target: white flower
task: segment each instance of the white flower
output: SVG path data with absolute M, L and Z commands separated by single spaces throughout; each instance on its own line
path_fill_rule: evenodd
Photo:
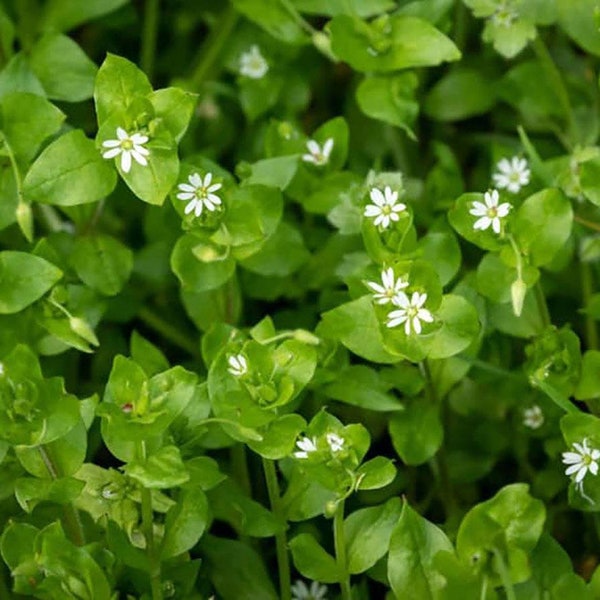
M 492 226 L 493 231 L 498 235 L 501 231 L 501 219 L 507 216 L 511 208 L 510 204 L 506 202 L 499 205 L 499 192 L 494 189 L 484 193 L 484 200 L 485 204 L 477 201 L 473 201 L 470 214 L 479 217 L 472 227 L 476 230 L 485 230 Z
M 393 299 L 402 289 L 406 288 L 409 284 L 401 278 L 395 279 L 394 270 L 391 267 L 381 272 L 382 285 L 378 283 L 369 281 L 365 283 L 370 289 L 374 291 L 373 297 L 377 304 L 383 305 L 393 301 Z
M 498 162 L 497 167 L 498 172 L 492 175 L 496 186 L 501 189 L 506 189 L 512 193 L 518 193 L 522 187 L 528 185 L 530 181 L 530 172 L 527 161 L 514 156 L 511 160 L 504 158 Z
M 544 415 L 542 410 L 538 405 L 534 405 L 523 411 L 523 424 L 524 426 L 534 430 L 539 428 L 543 425 L 544 421 Z
M 248 372 L 248 366 L 246 358 L 243 354 L 236 354 L 238 355 L 233 355 L 228 358 L 228 365 L 229 363 L 228 372 L 235 377 L 240 377 L 244 375 Z
M 293 453 L 294 457 L 301 459 L 305 459 L 308 458 L 308 454 L 317 450 L 316 442 L 315 438 L 303 437 L 296 442 L 297 446 L 300 450 Z
M 301 580 L 297 580 L 291 587 L 292 595 L 292 600 L 326 600 L 327 586 L 323 585 L 316 581 L 312 581 L 310 587 L 307 586 L 305 582 Z
M 212 173 L 208 172 L 203 179 L 198 173 L 191 174 L 188 178 L 188 183 L 182 183 L 178 184 L 178 189 L 182 191 L 176 195 L 178 199 L 189 202 L 185 208 L 185 215 L 195 210 L 196 217 L 201 215 L 204 205 L 211 212 L 215 211 L 218 205 L 222 204 L 220 197 L 213 193 L 222 188 L 222 184 L 218 183 L 211 184 L 212 180 Z
M 116 131 L 117 139 L 107 140 L 102 143 L 103 148 L 109 148 L 101 155 L 106 159 L 111 159 L 121 155 L 121 168 L 124 173 L 129 173 L 132 163 L 132 157 L 139 164 L 143 166 L 147 166 L 147 161 L 145 157 L 151 153 L 143 146 L 149 140 L 148 136 L 138 133 L 128 134 L 123 128 L 118 127 Z
M 328 163 L 334 144 L 333 138 L 328 138 L 324 143 L 322 148 L 316 141 L 311 139 L 306 143 L 308 152 L 302 156 L 302 160 L 306 162 L 312 163 L 318 166 L 322 166 Z
M 494 13 L 491 17 L 492 22 L 496 25 L 503 27 L 508 28 L 519 18 L 519 13 L 511 6 L 511 2 L 508 0 L 508 1 L 501 3 L 496 9 Z
M 389 313 L 387 327 L 391 328 L 404 323 L 404 328 L 406 335 L 410 335 L 413 330 L 417 335 L 422 332 L 421 320 L 430 323 L 434 320 L 431 312 L 423 307 L 427 299 L 427 293 L 422 293 L 414 292 L 410 300 L 404 292 L 399 292 L 393 299 L 392 303 L 400 308 Z
M 336 453 L 342 450 L 345 442 L 344 438 L 334 433 L 326 433 L 326 440 L 332 452 Z
M 392 220 L 398 222 L 399 218 L 398 213 L 403 211 L 407 208 L 405 204 L 397 202 L 398 198 L 398 192 L 391 189 L 390 186 L 385 186 L 383 193 L 379 188 L 370 189 L 370 198 L 373 203 L 366 206 L 364 212 L 364 216 L 374 218 L 374 226 L 380 226 L 384 229 L 388 228 Z
M 260 79 L 265 76 L 269 69 L 268 63 L 261 53 L 259 47 L 256 45 L 252 45 L 249 50 L 241 55 L 240 60 L 240 74 L 252 79 Z
M 568 466 L 565 471 L 567 476 L 575 475 L 574 480 L 576 487 L 584 497 L 592 502 L 583 492 L 583 481 L 588 471 L 595 476 L 598 472 L 598 461 L 600 458 L 600 450 L 594 448 L 590 448 L 587 444 L 587 438 L 584 438 L 581 444 L 577 443 L 573 443 L 571 451 L 562 453 L 562 462 Z

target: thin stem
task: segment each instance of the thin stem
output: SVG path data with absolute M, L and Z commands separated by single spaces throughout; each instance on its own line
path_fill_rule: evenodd
M 148 557 L 150 565 L 150 574 L 151 596 L 152 600 L 163 600 L 160 567 L 160 562 L 157 558 L 155 546 L 152 501 L 151 490 L 142 486 L 141 491 L 142 528 L 146 544 L 146 553 Z M 137 441 L 137 453 L 139 462 L 145 462 L 146 458 L 146 446 L 144 441 Z
M 290 0 L 280 0 L 280 2 L 297 24 L 302 29 L 308 34 L 312 36 L 318 33 L 316 29 L 302 17 L 296 8 Z
M 522 275 L 523 271 L 523 264 L 522 255 L 517 243 L 513 236 L 510 234 L 506 236 L 510 243 L 514 253 L 516 261 L 517 279 L 522 281 L 523 279 Z
M 159 20 L 160 8 L 160 0 L 146 0 L 144 12 L 141 46 L 141 57 L 140 61 L 142 70 L 144 71 L 150 80 L 152 80 L 156 50 L 156 44 Z
M 352 596 L 351 591 L 350 574 L 348 573 L 344 525 L 344 513 L 345 501 L 339 501 L 334 516 L 334 545 L 338 570 L 342 578 L 340 583 L 342 600 L 351 600 Z
M 234 28 L 239 17 L 233 6 L 229 5 L 223 12 L 219 21 L 213 27 L 205 42 L 200 49 L 199 56 L 196 66 L 190 80 L 193 88 L 198 89 L 205 80 L 207 76 L 220 54 L 226 42 Z
M 516 598 L 513 586 L 508 569 L 505 562 L 503 557 L 498 549 L 494 548 L 493 552 L 496 560 L 496 565 L 506 596 L 507 600 L 516 600 Z
M 76 545 L 81 546 L 85 545 L 85 536 L 82 523 L 78 511 L 72 503 L 68 503 L 63 508 L 63 521 L 66 532 L 68 536 Z M 55 464 L 46 448 L 42 445 L 37 447 L 40 456 L 51 478 L 55 480 L 60 477 L 59 469 Z
M 484 574 L 483 578 L 480 595 L 480 600 L 485 600 L 487 595 L 488 583 L 489 582 L 488 577 Z
M 560 72 L 556 66 L 545 44 L 540 35 L 538 35 L 533 42 L 533 49 L 539 60 L 546 75 L 553 85 L 566 118 L 571 133 L 577 135 L 578 129 L 566 86 Z
M 534 287 L 534 290 L 536 301 L 540 315 L 542 319 L 542 323 L 544 329 L 548 327 L 552 324 L 551 318 L 543 290 L 539 281 L 538 281 Z
M 287 543 L 286 524 L 281 505 L 281 495 L 274 461 L 262 457 L 262 462 L 268 493 L 271 509 L 282 526 L 281 530 L 276 534 L 276 549 L 280 590 L 280 596 L 282 600 L 291 600 L 291 579 L 289 557 L 287 547 Z
M 192 339 L 183 333 L 148 307 L 141 307 L 137 316 L 142 321 L 148 326 L 158 332 L 164 338 L 176 346 L 184 350 L 195 357 L 199 356 L 198 344 Z
M 583 301 L 584 306 L 587 306 L 593 293 L 593 282 L 590 264 L 586 262 L 582 262 L 580 266 L 581 274 L 581 281 Z M 585 316 L 585 325 L 587 348 L 590 349 L 598 349 L 598 334 L 595 319 L 590 315 L 586 313 Z
M 573 218 L 574 221 L 577 222 L 590 229 L 600 232 L 600 223 L 595 223 L 597 222 L 590 221 L 576 214 L 575 214 Z
M 252 489 L 250 475 L 249 475 L 246 451 L 246 445 L 239 443 L 241 444 L 234 444 L 230 450 L 231 469 L 234 478 L 248 497 L 252 497 Z

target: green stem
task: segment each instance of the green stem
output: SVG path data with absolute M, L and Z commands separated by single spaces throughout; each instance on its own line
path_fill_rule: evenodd
M 156 49 L 156 44 L 159 20 L 160 8 L 160 0 L 146 0 L 144 12 L 141 48 L 141 57 L 140 61 L 142 70 L 145 72 L 149 80 L 152 80 Z
M 190 83 L 194 89 L 198 89 L 205 80 L 207 76 L 220 54 L 226 42 L 234 28 L 239 17 L 233 6 L 229 5 L 224 11 L 220 19 L 213 27 L 205 42 L 200 49 L 199 56 L 193 73 L 190 78 Z
M 568 413 L 579 413 L 580 409 L 575 405 L 564 395 L 555 388 L 540 379 L 534 378 L 531 382 L 532 386 L 539 388 L 544 393 L 558 406 Z
M 153 514 L 151 490 L 142 486 L 141 494 L 142 529 L 146 543 L 146 552 L 150 565 L 150 574 L 151 596 L 152 600 L 163 600 L 161 580 L 160 563 L 156 554 L 156 549 L 154 535 L 153 523 L 154 519 Z M 146 462 L 146 446 L 144 441 L 137 441 L 137 457 L 140 462 Z
M 79 546 L 85 545 L 85 536 L 82 523 L 78 512 L 73 503 L 68 503 L 63 508 L 63 521 L 66 533 L 73 543 Z M 37 446 L 38 451 L 43 462 L 51 478 L 55 480 L 59 478 L 60 474 L 58 468 L 54 463 L 50 455 L 44 446 Z
M 291 600 L 291 579 L 289 557 L 287 547 L 287 536 L 285 528 L 285 518 L 282 511 L 280 490 L 274 461 L 262 457 L 262 462 L 271 508 L 275 516 L 283 527 L 276 535 L 276 549 L 280 590 L 280 598 L 283 600 Z
M 521 142 L 531 162 L 534 172 L 542 181 L 546 187 L 554 187 L 554 177 L 551 172 L 547 169 L 537 151 L 531 142 L 524 129 L 520 124 L 517 129 Z
M 593 293 L 593 284 L 591 267 L 589 263 L 582 262 L 580 266 L 581 272 L 581 280 L 583 300 L 584 306 L 588 306 L 591 297 Z M 590 315 L 586 313 L 585 318 L 585 324 L 587 347 L 589 349 L 598 349 L 598 334 L 595 319 Z
M 169 322 L 164 319 L 148 307 L 142 307 L 137 314 L 138 318 L 151 328 L 158 332 L 164 338 L 176 346 L 184 350 L 195 357 L 199 356 L 198 344 L 192 339 L 185 335 Z
M 230 450 L 231 469 L 234 478 L 248 497 L 252 498 L 252 489 L 250 475 L 249 475 L 246 451 L 246 445 L 239 443 L 241 444 L 234 444 Z
M 351 600 L 352 596 L 350 578 L 347 567 L 347 562 L 345 536 L 344 529 L 344 513 L 345 501 L 339 501 L 334 516 L 334 545 L 338 570 L 342 577 L 340 584 L 342 600 Z
M 503 557 L 498 549 L 494 548 L 493 552 L 496 560 L 496 565 L 506 596 L 506 600 L 516 600 L 516 598 L 512 582 L 510 578 L 510 575 Z
M 578 137 L 577 124 L 571 104 L 566 86 L 560 72 L 556 66 L 545 44 L 539 34 L 534 40 L 532 45 L 535 53 L 539 60 L 546 75 L 551 82 L 558 96 L 558 99 L 566 118 L 571 133 Z
M 579 223 L 586 227 L 595 231 L 599 231 L 600 233 L 600 224 L 595 222 L 590 221 L 576 214 L 575 214 L 573 218 L 574 221 Z
M 542 319 L 543 330 L 552 325 L 551 317 L 549 311 L 544 293 L 541 286 L 539 280 L 534 287 L 534 291 L 539 313 Z
M 489 582 L 488 577 L 484 574 L 480 593 L 480 600 L 485 600 L 487 595 L 488 583 Z

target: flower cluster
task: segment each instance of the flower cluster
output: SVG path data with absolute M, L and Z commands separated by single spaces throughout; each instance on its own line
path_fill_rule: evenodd
M 293 453 L 294 458 L 305 459 L 309 458 L 309 455 L 317 451 L 319 446 L 319 440 L 315 437 L 302 436 L 296 443 L 298 450 Z M 335 455 L 343 450 L 345 445 L 345 439 L 341 436 L 333 432 L 328 432 L 325 436 L 325 443 L 331 453 Z
M 364 216 L 373 219 L 374 225 L 383 229 L 387 229 L 391 223 L 399 221 L 399 214 L 408 208 L 405 204 L 398 202 L 398 191 L 392 191 L 391 186 L 385 186 L 383 192 L 378 188 L 372 188 L 369 195 L 372 203 L 365 206 Z
M 562 452 L 562 463 L 568 465 L 564 473 L 569 476 L 574 475 L 574 479 L 575 486 L 582 496 L 592 503 L 594 502 L 584 493 L 583 485 L 584 479 L 589 472 L 595 477 L 598 473 L 598 462 L 600 459 L 600 450 L 589 447 L 587 438 L 584 438 L 581 443 L 573 443 L 570 451 Z
M 403 324 L 406 335 L 413 333 L 420 334 L 422 330 L 421 321 L 431 323 L 434 319 L 430 311 L 424 307 L 427 297 L 427 293 L 413 292 L 410 298 L 403 290 L 409 286 L 409 282 L 401 278 L 396 278 L 392 267 L 382 270 L 380 283 L 370 281 L 365 284 L 374 292 L 373 299 L 377 304 L 382 305 L 390 303 L 398 308 L 389 312 L 387 316 L 387 327 L 392 328 Z

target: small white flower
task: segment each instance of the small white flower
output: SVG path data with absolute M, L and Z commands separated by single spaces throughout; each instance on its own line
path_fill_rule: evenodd
M 477 201 L 472 202 L 472 209 L 469 211 L 471 215 L 479 217 L 475 222 L 473 226 L 474 229 L 483 231 L 492 226 L 493 231 L 498 235 L 501 231 L 501 219 L 507 216 L 511 208 L 510 204 L 506 202 L 499 205 L 499 192 L 494 189 L 484 193 L 484 200 L 485 204 Z
M 228 358 L 228 365 L 229 363 L 228 372 L 235 377 L 240 377 L 244 375 L 248 372 L 248 366 L 246 358 L 243 354 L 236 354 L 238 355 L 233 355 Z
M 328 138 L 324 143 L 322 148 L 315 140 L 310 140 L 306 143 L 308 152 L 302 156 L 302 160 L 319 166 L 322 166 L 328 163 L 334 144 L 333 138 Z
M 518 157 L 514 157 L 511 159 L 504 158 L 497 163 L 497 172 L 492 176 L 496 186 L 501 189 L 506 189 L 512 193 L 518 193 L 521 188 L 529 184 L 530 180 L 530 172 L 527 161 Z
M 342 450 L 345 442 L 344 438 L 334 433 L 326 433 L 326 440 L 332 452 L 336 453 Z
M 370 281 L 365 284 L 374 292 L 373 297 L 377 304 L 382 305 L 393 301 L 393 299 L 400 291 L 408 286 L 408 282 L 401 278 L 395 279 L 394 270 L 391 267 L 381 272 L 381 276 L 382 284 Z
M 600 450 L 588 447 L 587 437 L 580 443 L 573 443 L 571 451 L 562 453 L 562 462 L 568 466 L 565 471 L 566 475 L 570 476 L 574 474 L 574 478 L 575 486 L 584 497 L 592 502 L 590 498 L 586 496 L 583 491 L 583 481 L 588 472 L 595 476 L 598 472 L 598 461 L 600 458 Z
M 496 9 L 494 13 L 491 17 L 492 22 L 496 25 L 503 27 L 508 28 L 519 18 L 519 13 L 514 8 L 510 0 L 508 0 L 500 4 Z
M 316 451 L 317 449 L 316 442 L 315 438 L 302 437 L 295 443 L 300 450 L 293 453 L 293 456 L 300 459 L 304 459 L 308 458 L 308 454 Z
M 177 194 L 177 198 L 188 203 L 185 208 L 185 214 L 188 214 L 195 210 L 195 214 L 198 218 L 201 214 L 204 206 L 211 212 L 215 211 L 218 206 L 222 204 L 221 198 L 214 193 L 222 188 L 222 184 L 218 183 L 211 184 L 213 175 L 210 172 L 205 175 L 204 179 L 197 173 L 191 174 L 188 178 L 188 183 L 182 183 L 178 184 L 178 189 L 182 191 Z
M 414 292 L 410 300 L 404 292 L 399 292 L 393 299 L 393 304 L 400 307 L 398 310 L 391 311 L 388 315 L 387 327 L 391 328 L 404 323 L 404 330 L 406 335 L 410 335 L 413 330 L 416 334 L 420 334 L 422 330 L 421 321 L 430 323 L 434 320 L 431 312 L 423 307 L 427 299 L 427 293 L 422 293 Z
M 298 580 L 291 586 L 292 596 L 292 600 L 327 600 L 326 596 L 327 592 L 327 586 L 322 585 L 318 582 L 312 581 L 309 588 L 303 580 Z
M 252 45 L 249 50 L 241 55 L 240 60 L 240 74 L 252 79 L 261 79 L 267 74 L 269 67 L 267 62 L 257 45 Z
M 388 228 L 392 221 L 399 221 L 399 213 L 407 209 L 406 205 L 402 203 L 398 203 L 398 192 L 391 189 L 390 186 L 385 186 L 383 193 L 378 187 L 370 190 L 370 198 L 373 203 L 366 206 L 364 212 L 364 216 L 374 219 L 374 226 L 380 226 L 384 229 Z
M 543 425 L 544 421 L 544 415 L 542 409 L 538 405 L 534 405 L 523 411 L 523 425 L 533 430 L 539 429 Z
M 102 143 L 103 148 L 109 148 L 101 155 L 106 159 L 111 159 L 121 155 L 121 170 L 126 173 L 130 171 L 132 163 L 132 157 L 139 164 L 143 166 L 147 166 L 147 160 L 145 157 L 151 153 L 143 146 L 149 140 L 148 136 L 138 133 L 128 134 L 123 128 L 118 127 L 116 131 L 117 139 L 107 140 Z

